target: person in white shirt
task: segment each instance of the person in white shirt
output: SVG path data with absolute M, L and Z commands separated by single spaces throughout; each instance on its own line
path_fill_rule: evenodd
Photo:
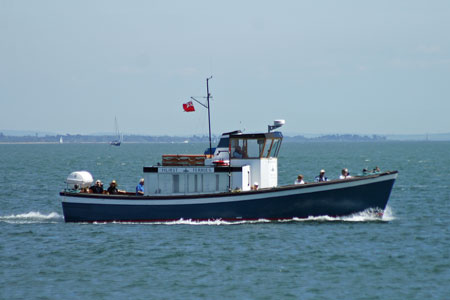
M 305 184 L 304 180 L 303 179 L 303 175 L 299 174 L 301 175 L 298 175 L 298 176 L 294 183 L 296 185 L 301 184 Z
M 342 169 L 341 174 L 339 178 L 342 179 L 346 179 L 351 178 L 353 177 L 349 175 L 349 172 L 347 168 L 343 168 L 345 169 Z

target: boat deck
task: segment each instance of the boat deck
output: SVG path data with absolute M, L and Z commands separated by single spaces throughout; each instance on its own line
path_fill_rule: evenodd
M 262 188 L 257 190 L 241 191 L 231 191 L 211 193 L 182 193 L 163 195 L 139 196 L 132 192 L 128 192 L 124 191 L 117 194 L 109 194 L 105 192 L 102 194 L 97 194 L 89 192 L 76 192 L 64 190 L 60 192 L 60 196 L 77 197 L 85 197 L 117 199 L 125 199 L 135 200 L 137 199 L 146 200 L 177 199 L 200 198 L 231 196 L 265 193 L 270 193 L 291 190 L 306 189 L 310 189 L 314 187 L 320 187 L 333 186 L 348 183 L 354 183 L 358 184 L 359 181 L 370 180 L 378 177 L 381 179 L 386 176 L 397 174 L 399 171 L 386 171 L 386 172 L 354 177 L 346 179 L 336 179 L 324 182 L 310 182 L 299 185 L 292 184 L 270 188 Z

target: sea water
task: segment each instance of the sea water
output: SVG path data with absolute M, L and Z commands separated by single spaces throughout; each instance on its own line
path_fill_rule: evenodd
M 76 224 L 64 223 L 59 194 L 65 185 L 64 180 L 72 171 L 87 170 L 107 185 L 113 178 L 118 182 L 119 188 L 133 191 L 142 174 L 142 167 L 160 163 L 162 154 L 203 153 L 206 144 L 123 144 L 119 147 L 100 144 L 0 144 L 0 299 L 209 299 L 213 298 L 250 299 L 450 299 L 450 142 L 405 142 L 343 143 L 283 143 L 279 159 L 279 184 L 292 184 L 298 174 L 303 174 L 306 181 L 310 181 L 324 168 L 329 179 L 338 178 L 341 168 L 348 168 L 353 175 L 378 166 L 383 170 L 399 170 L 399 176 L 394 186 L 386 212 L 382 217 L 370 210 L 352 216 L 333 218 L 327 216 L 278 222 L 264 220 L 231 223 L 218 220 L 202 222 L 186 220 L 164 223 L 138 223 Z

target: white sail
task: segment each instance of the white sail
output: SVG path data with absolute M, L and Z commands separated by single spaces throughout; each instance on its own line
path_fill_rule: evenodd
M 116 139 L 110 142 L 110 145 L 119 146 L 120 146 L 121 143 L 123 138 L 120 133 L 118 124 L 117 117 L 115 117 L 115 133 Z

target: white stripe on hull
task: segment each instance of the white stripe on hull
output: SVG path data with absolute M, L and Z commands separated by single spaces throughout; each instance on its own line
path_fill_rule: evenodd
M 221 203 L 245 201 L 249 201 L 262 199 L 283 197 L 287 196 L 313 193 L 355 187 L 380 182 L 396 179 L 397 173 L 377 177 L 351 181 L 336 181 L 336 183 L 326 184 L 308 187 L 309 186 L 301 186 L 301 188 L 286 189 L 280 188 L 274 188 L 273 191 L 268 190 L 264 190 L 260 192 L 241 192 L 239 195 L 235 194 L 226 193 L 222 196 L 218 195 L 212 195 L 209 197 L 202 197 L 196 198 L 191 196 L 188 198 L 166 199 L 162 197 L 157 197 L 157 199 L 142 199 L 137 200 L 131 199 L 111 199 L 115 196 L 108 196 L 108 198 L 86 197 L 78 197 L 74 196 L 64 197 L 62 201 L 66 203 L 94 204 L 103 205 L 129 205 L 148 206 L 171 205 L 183 205 L 204 204 Z

